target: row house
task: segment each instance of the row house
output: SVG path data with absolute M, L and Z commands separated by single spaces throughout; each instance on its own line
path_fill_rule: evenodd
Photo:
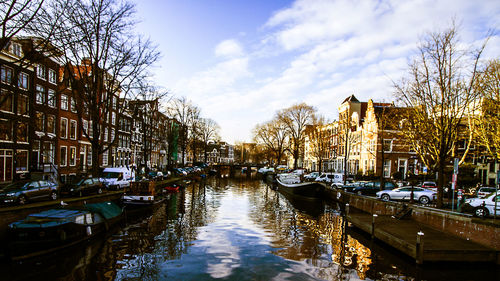
M 225 164 L 229 164 L 234 163 L 234 146 L 228 143 L 224 142 L 214 142 L 216 143 L 211 143 L 208 145 L 207 152 L 207 162 L 210 163 Z
M 22 59 L 24 56 L 24 51 L 21 42 L 13 39 L 0 54 L 0 165 L 0 182 L 8 182 L 17 179 L 25 178 L 29 170 L 29 152 L 31 148 L 30 138 L 33 134 L 32 114 L 33 100 L 33 87 L 34 67 L 31 65 L 25 65 Z

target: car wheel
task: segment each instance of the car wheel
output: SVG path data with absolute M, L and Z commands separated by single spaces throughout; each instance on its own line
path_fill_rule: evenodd
M 18 198 L 18 203 L 22 205 L 26 204 L 27 203 L 27 199 L 26 196 L 22 195 Z
M 489 212 L 488 211 L 486 208 L 482 207 L 479 207 L 474 210 L 474 215 L 478 217 L 481 217 L 482 218 L 487 216 Z
M 430 199 L 426 196 L 421 196 L 419 199 L 419 201 L 420 203 L 425 205 L 429 203 L 430 201 Z
M 387 194 L 382 194 L 381 199 L 384 201 L 389 201 L 390 200 L 390 196 Z
M 362 192 L 360 191 L 357 192 L 358 195 L 362 195 Z
M 50 195 L 50 199 L 53 200 L 57 200 L 58 197 L 56 192 L 52 192 Z
M 102 194 L 103 190 L 102 192 L 102 188 L 98 188 L 97 192 L 98 194 Z

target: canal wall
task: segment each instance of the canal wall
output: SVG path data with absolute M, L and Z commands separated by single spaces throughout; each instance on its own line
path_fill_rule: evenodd
M 466 239 L 494 249 L 500 252 L 500 222 L 492 219 L 483 219 L 474 217 L 468 214 L 462 214 L 454 212 L 421 206 L 414 205 L 410 205 L 412 211 L 411 216 L 411 220 L 430 227 L 434 229 Z M 350 209 L 354 208 L 371 214 L 384 215 L 395 215 L 409 205 L 408 203 L 390 201 L 390 202 L 383 201 L 373 197 L 364 196 L 337 190 L 328 189 L 327 194 L 329 198 L 345 205 L 348 203 Z

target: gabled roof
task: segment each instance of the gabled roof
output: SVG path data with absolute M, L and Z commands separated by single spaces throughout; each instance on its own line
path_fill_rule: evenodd
M 348 97 L 342 102 L 342 104 L 346 102 L 354 102 L 359 103 L 359 100 L 353 95 L 352 95 Z

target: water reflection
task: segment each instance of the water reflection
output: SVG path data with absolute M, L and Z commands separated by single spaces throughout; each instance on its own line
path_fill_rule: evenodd
M 320 200 L 305 201 L 281 194 L 262 182 L 242 174 L 235 178 L 213 177 L 201 182 L 192 182 L 179 192 L 170 194 L 164 202 L 147 211 L 127 215 L 127 224 L 118 230 L 109 238 L 94 241 L 83 247 L 59 254 L 54 257 L 30 263 L 3 264 L 0 268 L 0 274 L 8 280 L 31 280 L 35 279 L 68 280 L 209 280 L 215 279 L 240 280 L 438 280 L 452 275 L 457 281 L 479 275 L 485 279 L 498 277 L 498 270 L 493 272 L 472 270 L 464 275 L 462 269 L 420 269 L 415 267 L 413 261 L 408 261 L 346 227 L 337 205 L 330 205 Z

